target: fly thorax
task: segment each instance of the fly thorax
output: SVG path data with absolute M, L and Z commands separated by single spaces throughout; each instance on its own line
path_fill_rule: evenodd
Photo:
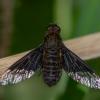
M 56 50 L 57 49 L 60 47 L 62 42 L 59 36 L 51 35 L 52 36 L 47 36 L 45 39 L 44 44 L 45 42 L 45 48 L 48 49 Z

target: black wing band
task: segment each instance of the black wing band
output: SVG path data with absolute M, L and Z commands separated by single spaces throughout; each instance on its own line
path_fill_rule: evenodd
M 64 46 L 62 47 L 63 61 L 63 67 L 66 72 L 68 72 L 69 77 L 70 76 L 76 81 L 87 86 L 92 88 L 96 88 L 100 89 L 100 77 L 97 75 L 95 73 L 86 63 L 71 51 Z
M 31 76 L 35 74 L 35 72 L 40 70 L 42 65 L 42 58 L 43 54 L 42 56 L 44 48 L 41 44 L 39 47 L 33 50 L 29 53 L 20 59 L 8 68 L 2 76 L 0 81 L 2 85 L 13 84 L 20 82 L 23 80 L 27 79 L 25 78 L 30 78 Z

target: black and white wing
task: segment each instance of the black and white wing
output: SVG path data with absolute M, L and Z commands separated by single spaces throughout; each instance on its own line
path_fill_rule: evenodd
M 41 45 L 39 47 L 33 50 L 29 53 L 20 59 L 12 65 L 6 70 L 2 76 L 0 81 L 2 85 L 13 84 L 20 82 L 23 80 L 27 79 L 25 78 L 30 78 L 31 76 L 35 74 L 35 72 L 39 71 L 41 68 L 42 64 L 42 60 L 44 47 Z
M 68 73 L 68 75 L 74 79 L 76 81 L 89 87 L 93 88 L 100 89 L 100 77 L 97 75 L 96 74 L 86 63 L 71 51 L 68 49 L 63 45 L 62 48 L 63 62 L 63 66 L 64 70 Z

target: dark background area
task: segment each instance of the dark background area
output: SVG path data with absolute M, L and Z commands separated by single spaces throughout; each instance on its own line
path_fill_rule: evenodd
M 63 40 L 65 40 L 76 37 L 94 33 L 100 31 L 100 0 L 69 0 L 44 0 L 40 1 L 32 0 L 1 0 L 0 3 L 0 57 L 3 57 L 23 52 L 34 48 L 41 44 L 45 36 L 45 32 L 46 28 L 49 24 L 50 23 L 57 23 L 57 25 L 61 27 L 61 36 Z M 76 82 L 69 78 L 67 74 L 63 71 L 63 73 L 62 77 L 60 81 L 57 85 L 52 87 L 48 87 L 43 81 L 41 75 L 39 76 L 38 77 L 39 73 L 38 73 L 29 79 L 20 83 L 14 85 L 2 86 L 0 84 L 0 100 L 100 100 L 100 90 L 92 89 L 91 89 Z M 96 59 L 86 61 L 100 76 L 100 58 Z

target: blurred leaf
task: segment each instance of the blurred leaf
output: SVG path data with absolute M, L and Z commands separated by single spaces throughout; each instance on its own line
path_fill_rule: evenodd
M 40 1 L 36 2 L 38 1 L 19 0 L 15 2 L 17 7 L 15 7 L 14 14 L 14 22 L 12 38 L 10 49 L 10 54 L 13 54 L 25 51 L 30 49 L 34 49 L 32 48 L 36 47 L 41 44 L 45 35 L 45 32 L 46 28 L 52 20 L 52 11 L 51 7 L 52 5 L 52 1 L 48 1 L 44 0 L 42 2 Z
M 72 28 L 72 1 L 70 0 L 62 0 L 64 1 L 59 0 L 55 0 L 54 4 L 53 5 L 53 9 L 54 7 L 53 12 L 53 22 L 58 24 L 61 28 L 61 36 L 63 40 L 65 40 L 69 38 L 70 36 L 70 35 Z
M 86 94 L 82 100 L 100 100 L 100 90 L 93 89 L 89 89 L 91 90 Z
M 100 0 L 96 0 L 95 2 L 94 0 L 88 1 L 90 0 L 86 1 L 88 0 L 84 0 L 82 4 L 80 10 L 81 8 L 80 14 L 78 18 L 79 18 L 78 22 L 76 24 L 76 31 L 74 35 L 75 36 L 79 36 L 84 35 L 95 32 L 100 31 L 100 18 L 99 20 L 100 15 L 99 10 L 100 8 L 99 3 L 100 5 Z

